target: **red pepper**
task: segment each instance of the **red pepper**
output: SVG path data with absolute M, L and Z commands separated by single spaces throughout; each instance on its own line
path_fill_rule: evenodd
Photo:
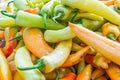
M 85 57 L 85 61 L 95 67 L 99 67 L 93 62 L 93 60 L 95 56 L 93 55 L 89 55 L 88 53 Z

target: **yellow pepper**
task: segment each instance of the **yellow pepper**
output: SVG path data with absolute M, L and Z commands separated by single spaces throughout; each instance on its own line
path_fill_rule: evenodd
M 110 23 L 105 23 L 102 27 L 102 32 L 103 36 L 107 36 L 109 38 L 113 40 L 116 40 L 120 34 L 120 30 L 119 30 L 118 26 L 115 25 Z

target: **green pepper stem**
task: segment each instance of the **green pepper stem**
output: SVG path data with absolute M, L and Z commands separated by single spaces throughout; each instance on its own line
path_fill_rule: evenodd
M 77 16 L 78 12 L 75 12 L 72 18 L 71 17 L 71 22 L 74 22 L 75 17 Z
M 56 19 L 60 18 L 60 16 L 61 18 L 63 14 L 62 13 L 58 13 L 57 15 L 52 18 L 54 22 L 58 23 L 57 22 Z
M 7 13 L 7 11 L 5 10 L 1 10 L 1 14 L 2 14 L 6 16 L 11 17 L 15 19 L 16 18 L 16 14 Z
M 11 41 L 17 39 L 21 39 L 22 37 L 22 35 L 20 34 L 16 34 L 15 37 L 12 38 L 8 41 Z
M 45 12 L 41 15 L 43 15 L 44 22 L 44 26 L 46 30 L 47 28 L 47 23 L 46 25 L 47 21 L 46 23 L 47 13 Z
M 0 31 L 5 31 L 5 29 L 4 28 L 0 28 Z
M 8 2 L 7 6 L 8 6 L 15 1 L 12 0 Z
M 114 40 L 115 40 L 115 36 L 114 33 L 108 33 L 107 36 L 109 39 Z
M 45 72 L 45 70 L 44 66 L 45 68 L 44 61 L 43 59 L 40 59 L 38 63 L 36 65 L 29 67 L 18 67 L 19 70 L 29 70 L 36 69 L 36 68 L 40 69 L 41 72 Z
M 76 73 L 76 71 L 74 67 L 70 67 L 71 71 L 74 73 Z
M 56 72 L 56 79 L 54 80 L 59 80 L 59 71 L 58 70 L 54 71 Z
M 119 13 L 120 13 L 120 9 L 116 7 L 114 7 L 114 10 Z

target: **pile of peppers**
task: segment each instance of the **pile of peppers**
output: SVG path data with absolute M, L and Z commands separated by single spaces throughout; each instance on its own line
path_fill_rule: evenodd
M 120 80 L 120 22 L 120 0 L 9 0 L 0 2 L 0 80 Z

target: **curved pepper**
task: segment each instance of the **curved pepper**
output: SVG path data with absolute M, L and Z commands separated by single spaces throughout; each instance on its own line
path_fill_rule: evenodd
M 46 73 L 48 73 L 59 67 L 65 62 L 69 55 L 71 50 L 72 45 L 72 41 L 70 40 L 66 40 L 68 41 L 63 41 L 58 44 L 58 45 L 52 53 L 46 56 L 44 56 L 41 58 L 40 59 L 36 65 L 29 67 L 24 67 L 18 66 L 18 69 L 21 70 L 29 70 L 37 68 Z
M 43 34 L 40 29 L 36 28 L 28 28 L 24 30 L 23 34 L 23 38 L 25 45 L 36 57 L 41 58 L 43 56 L 50 54 L 53 50 L 53 48 L 49 46 L 45 40 L 44 39 Z
M 86 66 L 80 74 L 79 73 L 76 80 L 90 80 L 91 78 L 92 68 L 93 67 L 89 64 L 87 65 Z
M 69 67 L 74 65 L 80 62 L 84 56 L 89 50 L 89 47 L 88 46 L 80 50 L 75 53 L 70 55 L 65 62 L 61 67 Z
M 66 74 L 64 77 L 59 79 L 60 80 L 76 80 L 76 74 L 71 72 L 71 73 Z
M 68 17 L 68 15 L 69 17 L 72 11 L 72 9 L 70 7 L 66 6 L 60 4 L 60 5 L 55 6 L 54 10 L 53 11 L 54 14 L 53 19 L 56 23 L 57 22 L 56 19 L 59 20 L 66 20 Z
M 65 40 L 74 38 L 76 36 L 74 34 L 69 27 L 66 27 L 66 28 L 58 30 L 46 30 L 44 33 L 44 37 L 47 42 L 53 42 L 51 43 L 59 42 Z M 53 37 L 54 37 L 54 38 L 53 39 Z
M 7 57 L 13 52 L 13 48 L 14 50 L 17 45 L 17 40 L 9 41 L 8 40 L 8 44 L 6 39 L 6 44 L 4 48 L 3 47 L 3 52 L 4 52 L 6 57 Z M 18 30 L 18 28 L 16 27 L 11 27 L 9 31 L 8 38 L 9 39 L 13 38 L 17 32 Z
M 44 20 L 44 26 L 46 30 L 47 28 L 46 21 L 46 17 L 49 16 L 50 18 L 53 13 L 53 10 L 55 6 L 59 4 L 61 2 L 58 0 L 52 0 L 50 1 L 44 5 L 41 9 L 40 14 L 43 16 Z
M 33 66 L 33 63 L 32 63 L 29 51 L 25 48 L 27 47 L 23 47 L 19 48 L 16 52 L 15 57 L 15 63 L 16 67 L 20 67 L 18 66 L 24 67 L 28 67 Z M 25 71 L 22 71 L 18 69 L 17 68 L 18 72 L 24 80 L 45 80 L 45 78 L 43 74 L 37 69 Z
M 93 31 L 95 31 L 99 29 L 105 22 L 104 20 L 102 21 L 92 20 L 83 18 L 82 20 L 81 18 L 81 24 L 85 27 Z
M 104 74 L 106 72 L 102 69 L 95 69 L 92 73 L 91 78 L 93 79 L 91 80 L 96 80 L 96 78 L 98 78 Z
M 69 23 L 69 25 L 71 28 L 71 29 L 76 35 L 77 36 L 83 41 L 87 44 L 91 46 L 98 52 L 108 59 L 114 62 L 115 62 L 115 63 L 120 65 L 120 44 L 116 42 L 111 40 L 104 37 L 89 30 L 81 26 L 75 24 Z
M 109 7 L 105 5 L 101 2 L 98 0 L 73 0 L 75 1 L 71 0 L 61 0 L 61 3 L 68 6 L 75 8 L 77 8 L 81 10 L 86 11 L 93 13 L 94 13 L 101 16 L 111 22 L 115 24 L 120 25 L 120 18 L 119 14 L 118 14 L 113 10 L 109 8 Z
M 93 13 L 89 13 L 87 12 L 85 13 L 78 13 L 74 19 L 75 20 L 77 20 L 81 18 L 85 18 L 93 20 L 104 21 L 104 18 L 100 16 Z
M 73 42 L 72 45 L 72 51 L 78 51 L 82 49 L 83 47 L 78 44 Z
M 108 68 L 106 69 L 106 73 L 107 73 L 111 80 L 119 80 L 120 78 L 119 74 L 120 76 L 120 70 L 119 66 L 113 63 L 110 63 Z
M 0 48 L 0 80 L 12 80 L 12 74 L 9 67 L 8 63 L 4 55 L 4 54 Z
M 12 27 L 16 25 L 15 20 L 12 18 L 5 16 L 1 16 L 0 14 L 0 27 L 4 27 L 2 28 L 8 27 Z
M 107 59 L 99 53 L 97 53 L 94 58 L 93 62 L 98 66 L 104 68 L 102 69 L 107 69 L 108 67 L 108 63 L 110 63 L 110 60 Z
M 115 25 L 110 23 L 105 23 L 102 27 L 102 32 L 103 36 L 107 36 L 109 38 L 113 40 L 116 40 L 120 34 L 120 30 L 119 30 L 118 26 Z
M 80 74 L 84 69 L 86 65 L 84 58 L 78 63 L 77 68 L 77 74 Z
M 22 27 L 36 27 L 45 29 L 44 24 L 43 17 L 38 15 L 26 12 L 19 10 L 21 11 L 18 11 L 16 15 L 14 14 L 6 13 L 6 11 L 1 11 L 2 14 L 13 18 L 15 19 L 16 24 Z M 59 23 L 55 23 L 55 22 L 48 18 L 46 20 L 47 29 L 61 29 L 65 27 L 65 26 Z

